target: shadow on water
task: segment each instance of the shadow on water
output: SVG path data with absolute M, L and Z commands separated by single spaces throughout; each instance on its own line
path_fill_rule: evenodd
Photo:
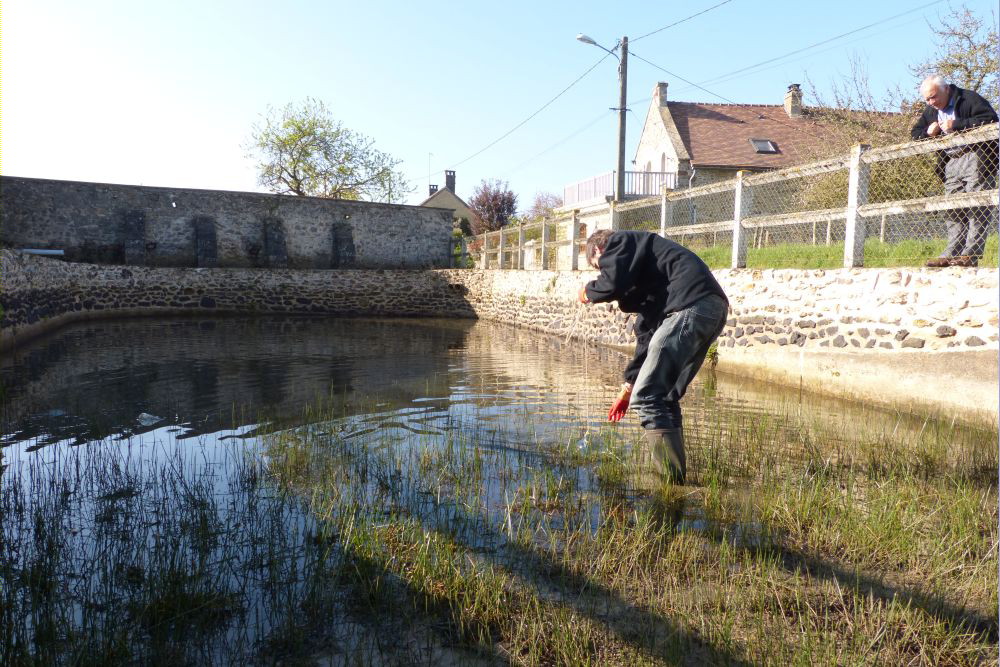
M 361 486 L 391 496 L 393 509 L 416 521 L 419 529 L 462 546 L 482 561 L 525 583 L 538 599 L 562 604 L 646 656 L 687 664 L 749 664 L 742 640 L 714 641 L 655 608 L 628 599 L 622 592 L 502 530 L 506 485 L 481 490 L 487 497 L 484 512 L 427 489 L 416 472 L 384 458 L 388 446 L 429 450 L 470 429 L 477 434 L 476 446 L 512 460 L 522 486 L 533 471 L 550 470 L 556 478 L 574 477 L 580 491 L 605 498 L 588 510 L 592 532 L 608 519 L 607 493 L 579 462 L 558 460 L 535 444 L 564 437 L 584 443 L 603 428 L 603 415 L 617 385 L 624 356 L 617 351 L 566 345 L 562 339 L 480 322 L 427 320 L 340 320 L 296 317 L 120 321 L 75 326 L 16 350 L 0 362 L 5 391 L 0 406 L 0 451 L 8 467 L 0 482 L 33 466 L 31 456 L 55 455 L 64 446 L 101 444 L 112 447 L 170 433 L 178 452 L 215 438 L 251 445 L 286 432 L 312 428 L 340 446 L 353 481 L 371 475 Z M 997 639 L 996 619 L 849 567 L 833 559 L 770 539 L 779 529 L 764 522 L 749 526 L 711 520 L 700 507 L 627 488 L 612 509 L 626 513 L 644 504 L 667 541 L 694 532 L 717 545 L 726 544 L 749 557 L 777 562 L 789 574 L 803 573 L 887 602 L 900 601 L 944 622 Z M 300 505 L 275 518 L 273 525 L 303 523 L 337 561 L 330 576 L 336 584 L 354 581 L 354 603 L 369 610 L 364 619 L 341 616 L 361 625 L 380 622 L 388 633 L 398 632 L 396 602 L 409 609 L 428 609 L 440 620 L 408 631 L 455 642 L 450 658 L 437 646 L 408 656 L 432 664 L 469 657 L 461 646 L 473 645 L 477 657 L 490 664 L 519 661 L 496 646 L 499 630 L 490 620 L 471 630 L 455 617 L 452 598 L 400 578 L 387 559 L 360 551 L 341 535 L 324 533 L 323 520 Z M 833 432 L 854 420 L 895 435 L 924 432 L 927 418 L 886 412 L 713 373 L 701 374 L 685 399 L 685 418 L 696 433 L 724 413 L 737 423 L 765 423 L 773 412 L 793 412 Z M 125 476 L 120 483 L 102 482 L 102 496 L 81 506 L 124 535 L 137 528 L 124 511 L 149 491 Z M 365 588 L 373 580 L 390 581 L 396 596 L 392 605 L 376 602 Z M 189 526 L 208 525 L 200 509 L 211 493 L 192 505 Z M 390 655 L 399 648 L 375 635 L 372 644 Z M 734 435 L 722 429 L 717 436 L 728 446 Z M 621 438 L 634 437 L 637 429 L 623 425 Z M 789 457 L 808 457 L 809 452 L 787 451 Z M 207 543 L 220 538 L 206 527 Z M 374 460 L 385 468 L 376 480 Z M 67 481 L 62 495 L 74 495 Z M 292 637 L 308 644 L 301 632 Z
M 741 657 L 744 652 L 739 642 L 731 641 L 725 646 L 716 645 L 649 607 L 636 605 L 608 586 L 569 567 L 541 550 L 521 545 L 496 529 L 497 518 L 486 513 L 467 511 L 454 501 L 437 499 L 417 489 L 406 490 L 404 485 L 391 503 L 395 510 L 417 519 L 423 531 L 436 533 L 476 551 L 481 559 L 528 582 L 541 599 L 555 599 L 606 628 L 644 654 L 666 660 L 670 664 L 716 664 L 735 665 L 754 664 Z M 992 643 L 998 640 L 998 620 L 917 590 L 891 584 L 858 568 L 851 569 L 829 558 L 785 545 L 768 537 L 778 531 L 765 522 L 757 522 L 751 527 L 705 519 L 703 509 L 686 504 L 681 489 L 675 496 L 630 492 L 630 502 L 641 501 L 668 541 L 684 531 L 693 532 L 754 558 L 778 562 L 788 575 L 802 575 L 831 582 L 838 587 L 889 603 L 897 602 L 923 610 L 928 615 L 961 630 L 983 635 Z M 392 572 L 385 561 L 365 557 L 365 566 L 387 574 Z M 441 613 L 449 613 L 448 598 L 439 598 L 433 606 Z M 544 463 L 545 457 L 536 452 L 530 464 Z M 407 473 L 398 469 L 393 472 L 399 478 Z M 426 596 L 423 592 L 411 591 L 411 595 Z M 491 645 L 488 641 L 480 647 L 488 650 Z M 444 521 L 439 520 L 443 509 Z

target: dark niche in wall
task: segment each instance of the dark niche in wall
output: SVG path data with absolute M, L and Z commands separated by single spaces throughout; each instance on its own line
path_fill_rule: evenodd
M 354 265 L 356 259 L 353 229 L 350 223 L 342 222 L 334 222 L 331 226 L 331 255 L 330 268 L 348 268 Z
M 65 254 L 65 258 L 70 261 L 97 264 L 125 264 L 125 251 L 123 243 L 115 243 L 105 244 L 90 240 L 84 240 L 78 246 L 67 248 Z
M 191 222 L 194 232 L 194 239 L 196 262 L 196 267 L 216 267 L 218 264 L 216 224 L 214 218 L 207 216 L 195 216 Z
M 288 259 L 285 227 L 283 221 L 279 218 L 264 218 L 263 223 L 263 246 L 266 266 L 274 268 L 288 268 Z
M 146 213 L 141 210 L 128 210 L 120 213 L 120 235 L 123 240 L 124 263 L 131 265 L 145 265 L 147 248 L 145 239 L 146 235 Z

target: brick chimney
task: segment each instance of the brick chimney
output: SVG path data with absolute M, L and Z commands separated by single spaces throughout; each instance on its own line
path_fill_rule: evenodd
M 438 185 L 436 184 L 430 184 L 429 187 L 429 196 L 435 194 L 438 190 Z
M 449 170 L 445 170 L 445 188 L 452 192 L 454 195 L 455 191 L 455 171 Z
M 784 108 L 788 116 L 794 118 L 803 116 L 802 103 L 802 93 L 800 89 L 800 84 L 790 84 L 784 98 Z
M 666 106 L 667 100 L 668 82 L 658 82 L 654 89 L 654 96 L 658 101 L 658 106 Z

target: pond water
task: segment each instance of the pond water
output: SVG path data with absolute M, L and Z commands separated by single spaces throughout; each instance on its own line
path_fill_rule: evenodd
M 300 485 L 291 499 L 277 490 L 288 471 L 288 439 L 319 438 L 354 477 L 365 477 L 356 502 L 371 505 L 392 489 L 393 508 L 403 508 L 487 553 L 500 550 L 507 538 L 488 526 L 512 525 L 512 498 L 527 487 L 535 499 L 547 486 L 554 504 L 568 478 L 577 497 L 599 493 L 602 479 L 582 462 L 598 462 L 609 441 L 638 443 L 639 429 L 632 414 L 622 425 L 608 426 L 604 417 L 619 385 L 626 354 L 484 321 L 266 318 L 112 320 L 68 327 L 7 354 L 0 364 L 2 378 L 0 508 L 0 658 L 52 658 L 122 651 L 122 661 L 142 660 L 171 646 L 182 662 L 226 662 L 243 653 L 281 655 L 289 643 L 309 643 L 289 628 L 305 602 L 314 599 L 318 574 L 331 564 L 307 490 Z M 692 385 L 684 402 L 689 448 L 696 468 L 701 445 L 718 444 L 739 426 L 790 415 L 789 428 L 824 424 L 825 445 L 833 450 L 846 424 L 903 437 L 926 430 L 929 420 L 717 374 L 706 367 Z M 461 478 L 429 485 L 436 456 L 463 460 L 478 446 L 504 455 L 484 465 L 471 458 L 464 465 L 484 480 L 480 488 L 464 489 Z M 578 507 L 594 530 L 601 523 L 601 502 L 583 500 Z M 704 523 L 695 512 L 683 518 L 681 525 L 699 531 Z M 364 641 L 360 632 L 338 639 L 341 645 Z M 177 633 L 206 639 L 179 646 Z M 405 451 L 380 458 L 378 454 L 402 443 Z M 579 457 L 549 461 L 552 450 Z M 328 603 L 344 611 L 335 594 Z M 442 488 L 455 493 L 443 502 Z
M 427 320 L 353 320 L 253 318 L 109 321 L 73 326 L 6 354 L 0 363 L 0 439 L 8 466 L 18 454 L 57 444 L 77 445 L 106 438 L 119 439 L 165 429 L 181 440 L 269 420 L 287 425 L 295 422 L 304 407 L 320 399 L 336 400 L 344 412 L 375 428 L 434 433 L 456 419 L 498 420 L 502 416 L 529 412 L 537 425 L 557 432 L 571 427 L 583 433 L 600 426 L 621 381 L 620 370 L 629 358 L 626 353 L 487 322 Z M 924 417 L 874 411 L 869 407 L 714 372 L 706 367 L 693 383 L 684 402 L 686 425 L 695 427 L 710 413 L 768 414 L 791 405 L 820 419 L 849 417 L 855 411 L 883 421 L 886 428 L 921 427 Z M 628 418 L 621 429 L 635 429 Z

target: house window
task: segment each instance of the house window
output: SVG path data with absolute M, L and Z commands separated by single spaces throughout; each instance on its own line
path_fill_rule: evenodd
M 749 141 L 750 141 L 756 153 L 765 154 L 779 153 L 777 145 L 774 141 L 767 139 L 750 138 Z

